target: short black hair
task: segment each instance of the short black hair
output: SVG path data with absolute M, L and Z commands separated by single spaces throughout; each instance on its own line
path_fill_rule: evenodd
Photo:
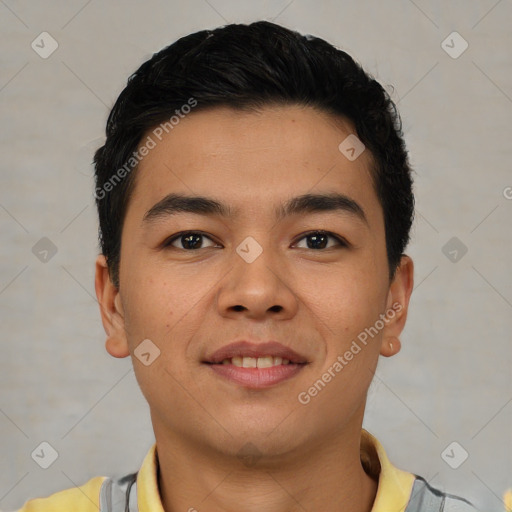
M 224 106 L 242 110 L 254 110 L 273 105 L 292 105 L 309 106 L 351 122 L 358 137 L 370 152 L 373 163 L 371 173 L 375 189 L 383 210 L 390 281 L 394 275 L 408 242 L 414 211 L 411 170 L 403 137 L 401 120 L 395 105 L 384 88 L 346 53 L 320 38 L 300 33 L 267 21 L 260 21 L 249 24 L 231 24 L 211 30 L 204 30 L 185 36 L 156 53 L 131 75 L 108 117 L 105 143 L 94 155 L 96 189 L 95 195 L 99 218 L 99 245 L 106 258 L 110 278 L 118 289 L 122 229 L 127 207 L 134 188 L 138 157 L 137 149 L 147 131 L 165 122 L 169 126 L 176 114 L 193 110 Z

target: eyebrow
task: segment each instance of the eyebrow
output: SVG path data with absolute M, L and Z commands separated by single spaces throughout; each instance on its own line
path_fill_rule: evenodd
M 201 196 L 190 196 L 181 194 L 171 193 L 158 202 L 145 213 L 143 219 L 143 224 L 151 224 L 162 219 L 182 212 L 208 216 L 219 216 L 227 218 L 234 218 L 239 210 L 214 199 Z M 305 194 L 292 198 L 276 208 L 274 212 L 277 221 L 289 216 L 308 213 L 325 212 L 343 212 L 351 215 L 368 225 L 368 220 L 362 207 L 353 199 L 343 194 L 335 193 L 328 194 Z

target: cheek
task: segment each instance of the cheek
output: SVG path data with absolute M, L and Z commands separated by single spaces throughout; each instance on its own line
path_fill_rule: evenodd
M 375 273 L 369 272 L 367 268 L 354 267 L 335 269 L 327 275 L 323 273 L 312 275 L 300 285 L 303 290 L 308 290 L 307 297 L 309 307 L 313 309 L 315 315 L 322 319 L 330 328 L 330 335 L 339 335 L 343 337 L 357 335 L 359 331 L 373 324 L 380 314 L 385 303 L 386 289 L 382 282 Z
M 158 360 L 159 365 L 171 368 L 178 367 L 180 372 L 183 366 L 182 360 L 186 355 L 188 346 L 204 320 L 204 305 L 208 299 L 209 287 L 203 284 L 216 281 L 196 272 L 178 271 L 169 265 L 161 265 L 151 268 L 146 265 L 131 273 L 125 291 L 128 298 L 125 319 L 128 341 L 132 355 L 143 340 L 149 339 L 158 347 L 161 353 Z
M 320 331 L 326 346 L 325 357 L 312 376 L 302 396 L 311 401 L 312 408 L 325 418 L 325 423 L 340 429 L 343 424 L 342 420 L 354 414 L 364 400 L 378 361 L 380 334 L 371 336 L 366 330 L 378 321 L 384 302 L 385 294 L 382 286 L 364 272 L 352 268 L 350 272 L 341 272 L 317 281 L 320 285 L 308 299 L 308 306 L 314 313 L 315 328 Z
M 170 285 L 171 280 L 164 278 L 158 278 L 141 274 L 132 273 L 124 294 L 128 296 L 125 318 L 128 339 L 132 352 L 142 340 L 147 338 L 153 340 L 160 348 L 166 332 L 170 331 L 179 318 L 183 316 L 184 302 L 181 296 L 174 287 Z
M 182 382 L 183 365 L 181 356 L 186 347 L 187 338 L 193 335 L 188 333 L 192 317 L 189 297 L 181 291 L 181 284 L 159 272 L 157 277 L 146 270 L 138 274 L 132 273 L 125 292 L 129 297 L 125 313 L 126 334 L 130 348 L 135 375 L 141 390 L 147 401 L 151 404 L 172 399 L 172 392 L 176 387 L 175 378 Z M 149 357 L 144 360 L 143 353 L 150 353 Z

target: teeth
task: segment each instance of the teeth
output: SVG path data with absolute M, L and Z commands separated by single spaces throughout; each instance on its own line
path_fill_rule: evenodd
M 231 360 L 233 365 L 238 367 L 242 367 L 243 365 L 243 359 L 244 358 L 236 356 L 238 357 L 233 357 Z
M 284 365 L 291 363 L 288 359 L 284 359 L 280 357 L 275 357 L 268 355 L 270 356 L 266 356 L 257 358 L 245 356 L 244 357 L 238 356 L 231 358 L 224 359 L 222 362 L 223 365 L 233 364 L 232 365 L 237 367 L 252 368 L 268 368 L 273 366 Z
M 272 367 L 273 365 L 273 357 L 271 356 L 267 356 L 263 357 L 259 357 L 257 360 L 257 367 L 260 368 L 265 368 Z
M 241 365 L 245 368 L 253 368 L 257 367 L 257 359 L 252 357 L 243 357 L 243 365 Z

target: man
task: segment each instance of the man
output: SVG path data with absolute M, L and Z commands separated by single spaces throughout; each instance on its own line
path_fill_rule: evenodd
M 346 54 L 318 38 L 304 36 L 266 21 L 245 25 L 233 25 L 189 35 L 156 54 L 131 77 L 108 118 L 106 143 L 96 152 L 96 201 L 99 213 L 101 253 L 96 262 L 96 291 L 111 356 L 132 357 L 136 377 L 149 406 L 156 440 L 138 472 L 119 479 L 97 477 L 80 487 L 28 502 L 22 511 L 231 511 L 428 512 L 476 510 L 465 500 L 432 488 L 421 477 L 394 467 L 377 439 L 362 428 L 367 393 L 380 355 L 388 357 L 398 353 L 413 285 L 413 262 L 405 253 L 414 211 L 411 174 L 397 112 L 383 88 Z

